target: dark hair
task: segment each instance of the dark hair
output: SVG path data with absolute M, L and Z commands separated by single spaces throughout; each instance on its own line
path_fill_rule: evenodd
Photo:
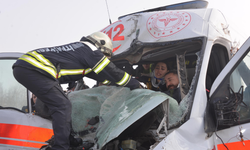
M 172 73 L 178 76 L 177 70 L 172 70 L 168 71 L 165 75 L 165 76 L 171 73 Z
M 167 70 L 169 70 L 169 66 L 167 62 L 165 61 L 159 61 L 155 63 L 154 63 L 152 67 L 153 69 L 151 70 L 154 70 L 157 64 L 161 62 L 162 63 L 166 64 Z

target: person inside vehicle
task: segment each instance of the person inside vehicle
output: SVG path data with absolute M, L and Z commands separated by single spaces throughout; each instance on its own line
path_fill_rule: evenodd
M 16 80 L 37 96 L 48 108 L 52 119 L 52 123 L 54 134 L 54 143 L 51 147 L 47 147 L 47 150 L 68 150 L 70 146 L 70 142 L 69 140 L 71 128 L 71 103 L 60 85 L 61 84 L 79 80 L 86 76 L 95 80 L 107 83 L 115 84 L 118 86 L 123 86 L 128 87 L 132 90 L 133 89 L 139 88 L 140 84 L 137 80 L 133 78 L 126 72 L 116 67 L 109 59 L 112 55 L 113 48 L 111 39 L 105 34 L 101 32 L 96 32 L 86 37 L 82 37 L 80 41 L 64 45 L 52 47 L 42 48 L 30 51 L 19 58 L 13 65 L 13 74 Z
M 142 81 L 143 82 L 146 84 L 148 90 L 149 89 L 156 91 L 163 91 L 167 90 L 166 87 L 164 79 L 165 74 L 168 72 L 168 66 L 166 62 L 162 61 L 157 63 L 156 64 L 153 70 L 153 71 L 150 76 L 152 77 L 147 77 L 146 80 Z
M 37 98 L 32 92 L 31 102 L 32 108 L 31 106 L 32 112 L 36 113 L 34 112 L 36 112 L 35 106 Z M 22 109 L 22 111 L 27 112 L 28 112 L 28 106 L 23 106 Z
M 142 80 L 143 82 L 145 77 L 149 77 L 152 71 L 152 65 L 154 64 L 140 64 L 142 65 L 138 65 L 138 66 L 134 71 L 133 77 L 134 75 L 137 80 L 142 82 Z
M 170 70 L 165 76 L 164 78 L 166 83 L 166 86 L 167 90 L 163 92 L 170 96 L 174 98 L 176 100 L 178 101 L 176 102 L 180 103 L 181 99 L 181 96 L 179 86 L 179 80 L 178 75 L 176 70 Z

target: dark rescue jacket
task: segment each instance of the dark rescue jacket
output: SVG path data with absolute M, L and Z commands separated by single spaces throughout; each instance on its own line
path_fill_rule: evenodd
M 83 42 L 78 42 L 72 43 L 65 45 L 53 47 L 43 48 L 37 49 L 29 52 L 20 57 L 13 66 L 13 68 L 17 66 L 26 68 L 38 71 L 44 74 L 49 77 L 59 81 L 59 83 L 68 83 L 71 81 L 76 81 L 80 79 L 84 76 L 88 77 L 103 83 L 104 84 L 115 84 L 120 86 L 124 86 L 128 87 L 132 89 L 139 87 L 139 82 L 131 77 L 129 74 L 118 68 L 99 50 L 92 44 L 89 42 L 85 41 Z

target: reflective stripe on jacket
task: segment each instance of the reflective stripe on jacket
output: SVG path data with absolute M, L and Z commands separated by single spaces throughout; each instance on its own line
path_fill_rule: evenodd
M 35 51 L 31 52 L 28 52 L 29 55 L 24 55 L 19 58 L 21 60 L 23 60 L 27 62 L 40 69 L 45 71 L 55 78 L 57 79 L 61 77 L 61 76 L 74 75 L 85 75 L 92 71 L 90 68 L 84 69 L 63 69 L 57 70 L 55 66 L 47 59 L 41 54 L 39 54 Z
M 59 81 L 61 83 L 67 83 L 71 81 L 76 81 L 80 79 L 85 75 L 93 79 L 107 84 L 110 83 L 115 83 L 120 86 L 128 86 L 131 88 L 136 88 L 137 84 L 127 84 L 131 81 L 131 77 L 129 74 L 118 68 L 106 57 L 104 55 L 100 50 L 93 50 L 87 45 L 83 43 L 79 42 L 75 42 L 70 44 L 54 47 L 43 48 L 31 51 L 20 57 L 17 61 L 12 67 L 19 66 L 31 69 L 36 70 Z M 132 82 L 137 82 L 136 80 Z

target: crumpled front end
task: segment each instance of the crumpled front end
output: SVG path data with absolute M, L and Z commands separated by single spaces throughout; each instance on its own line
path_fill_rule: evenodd
M 76 133 L 76 135 L 82 138 L 84 142 L 94 143 L 97 150 L 114 144 L 112 141 L 116 140 L 122 143 L 122 141 L 132 140 L 138 144 L 144 144 L 150 142 L 154 143 L 157 140 L 159 140 L 160 131 L 156 132 L 165 114 L 166 106 L 160 104 L 165 103 L 171 105 L 169 113 L 173 116 L 180 117 L 182 114 L 177 102 L 169 96 L 163 93 L 145 89 L 138 89 L 130 91 L 128 88 L 122 87 L 102 86 L 100 87 L 73 92 L 68 95 L 72 103 L 72 125 L 73 129 Z M 96 118 L 98 115 L 99 121 L 93 124 L 93 118 Z M 151 144 L 142 147 L 150 148 Z M 159 123 L 155 124 L 154 125 L 155 121 Z M 171 121 L 176 121 L 172 119 Z

